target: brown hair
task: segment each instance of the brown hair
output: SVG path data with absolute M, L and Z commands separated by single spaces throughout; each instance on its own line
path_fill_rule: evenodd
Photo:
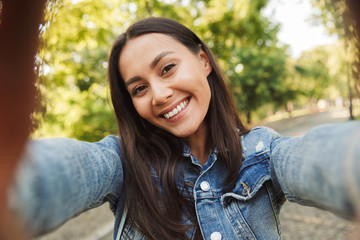
M 181 43 L 194 53 L 198 53 L 202 49 L 209 58 L 212 70 L 208 77 L 211 93 L 211 98 L 208 112 L 205 119 L 209 128 L 211 139 L 219 152 L 218 159 L 224 163 L 228 170 L 228 175 L 224 182 L 224 192 L 230 191 L 234 187 L 242 161 L 242 150 L 239 135 L 247 133 L 238 116 L 220 70 L 212 54 L 206 44 L 202 41 L 190 30 L 176 21 L 165 18 L 156 18 L 152 17 L 137 22 L 128 28 L 128 30 L 117 38 L 110 53 L 109 66 L 109 76 L 111 96 L 118 123 L 120 138 L 120 146 L 122 150 L 125 180 L 125 203 L 128 210 L 128 221 L 149 239 L 187 239 L 185 232 L 197 224 L 193 201 L 189 200 L 187 194 L 177 188 L 176 181 L 182 174 L 183 157 L 182 153 L 183 149 L 180 139 L 172 134 L 153 125 L 142 118 L 136 111 L 131 98 L 126 88 L 119 69 L 119 59 L 123 48 L 128 41 L 138 36 L 150 33 L 161 33 L 172 37 Z M 193 225 L 184 225 L 183 217 L 190 219 Z

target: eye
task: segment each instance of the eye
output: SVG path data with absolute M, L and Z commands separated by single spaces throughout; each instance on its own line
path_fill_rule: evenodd
M 161 75 L 162 73 L 162 76 L 166 74 L 173 69 L 176 65 L 173 63 L 166 65 L 163 69 Z
M 138 94 L 142 91 L 146 89 L 148 87 L 145 85 L 142 85 L 135 87 L 132 92 L 132 96 L 136 96 Z

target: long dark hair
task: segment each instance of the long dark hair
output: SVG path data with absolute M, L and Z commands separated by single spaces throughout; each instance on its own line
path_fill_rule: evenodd
M 210 134 L 212 143 L 217 147 L 219 160 L 223 162 L 228 170 L 228 175 L 224 182 L 224 192 L 230 191 L 234 187 L 242 161 L 242 149 L 239 137 L 247 132 L 239 118 L 221 72 L 209 48 L 190 30 L 176 21 L 165 18 L 156 18 L 152 17 L 136 22 L 117 38 L 111 50 L 109 61 L 109 76 L 111 96 L 118 124 L 125 176 L 125 201 L 128 212 L 127 220 L 149 239 L 187 239 L 185 232 L 197 224 L 193 201 L 189 200 L 185 193 L 178 189 L 176 181 L 181 175 L 181 167 L 184 161 L 182 152 L 183 147 L 179 138 L 151 124 L 142 118 L 136 111 L 119 70 L 119 59 L 123 48 L 128 41 L 143 34 L 156 33 L 165 34 L 174 38 L 194 53 L 198 53 L 202 49 L 208 56 L 213 71 L 207 76 L 211 91 L 211 98 L 208 112 L 205 118 Z M 194 225 L 186 225 L 182 222 L 185 215 Z

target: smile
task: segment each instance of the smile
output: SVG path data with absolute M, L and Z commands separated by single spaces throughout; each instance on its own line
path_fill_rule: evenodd
M 163 116 L 167 119 L 168 119 L 175 116 L 183 110 L 187 105 L 189 101 L 187 98 L 186 100 L 185 100 L 178 105 L 171 111 L 167 113 L 163 114 Z

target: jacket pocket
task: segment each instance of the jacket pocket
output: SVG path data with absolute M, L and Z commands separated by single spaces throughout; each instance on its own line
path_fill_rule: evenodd
M 268 240 L 277 239 L 281 239 L 281 234 L 278 213 L 279 215 L 279 205 L 275 197 L 274 187 L 272 185 L 271 177 L 269 171 L 269 152 L 262 152 L 264 153 L 255 154 L 244 161 L 243 167 L 242 167 L 234 189 L 230 192 L 223 194 L 220 199 L 220 202 L 223 206 L 227 217 L 231 223 L 234 230 L 241 239 L 264 239 Z
M 224 194 L 221 199 L 226 215 L 234 230 L 238 236 L 242 236 L 238 239 L 254 239 L 263 240 L 281 239 L 281 234 L 278 213 L 278 208 L 273 200 L 272 193 L 271 181 L 264 181 L 258 188 L 246 197 L 243 194 L 231 193 Z

